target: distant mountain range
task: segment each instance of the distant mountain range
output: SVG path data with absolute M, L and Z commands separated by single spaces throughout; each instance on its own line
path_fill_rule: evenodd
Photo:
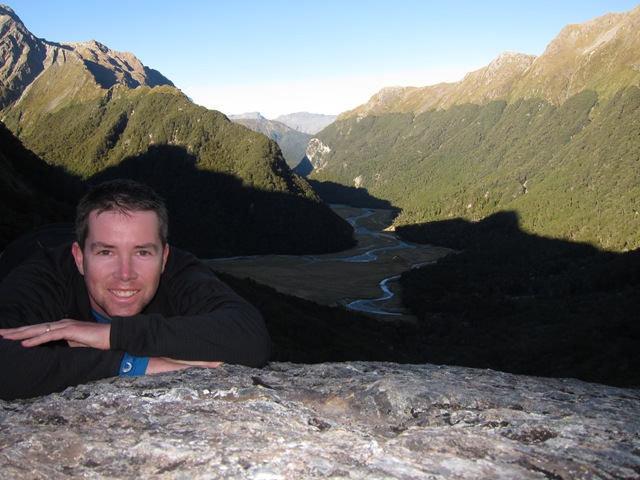
M 317 114 L 305 112 L 298 112 L 279 116 L 275 120 L 283 123 L 295 130 L 298 131 L 309 134 L 315 134 L 334 122 L 337 116 L 333 115 Z
M 265 135 L 275 141 L 279 146 L 286 161 L 290 168 L 295 169 L 300 163 L 305 156 L 307 146 L 313 135 L 295 130 L 284 123 L 276 120 L 267 120 L 258 113 L 253 114 L 231 115 L 229 118 L 234 122 L 242 125 L 254 131 Z
M 387 201 L 403 211 L 396 220 L 396 226 L 455 218 L 477 221 L 501 211 L 513 211 L 526 232 L 590 243 L 606 249 L 623 250 L 640 248 L 640 181 L 638 163 L 640 147 L 640 6 L 629 12 L 604 15 L 587 23 L 566 26 L 539 57 L 510 52 L 500 55 L 486 67 L 466 75 L 461 81 L 422 87 L 384 87 L 365 104 L 344 113 L 311 140 L 306 155 L 314 169 L 308 178 L 366 191 L 369 196 Z M 340 202 L 339 194 L 326 199 Z
M 233 114 L 228 117 L 233 120 L 277 121 L 286 125 L 290 128 L 296 131 L 312 135 L 320 131 L 333 122 L 338 117 L 335 115 L 318 114 L 306 112 L 300 112 L 283 115 L 281 115 L 275 119 L 270 120 L 263 116 L 258 112 L 248 112 L 241 114 Z
M 314 134 L 322 130 L 336 119 L 335 115 L 314 114 L 306 112 L 294 113 L 280 116 L 274 120 L 268 120 L 258 112 L 252 112 L 228 116 L 233 121 L 243 125 L 252 130 L 263 134 L 276 141 L 282 150 L 285 159 L 288 165 L 298 173 L 304 176 L 310 171 L 305 169 L 309 161 L 305 158 L 307 146 Z
M 0 164 L 4 166 L 5 202 L 21 199 L 10 193 L 23 184 L 34 200 L 52 195 L 57 201 L 73 204 L 75 197 L 61 191 L 71 184 L 79 186 L 78 193 L 89 184 L 119 176 L 137 178 L 153 186 L 167 198 L 172 221 L 171 242 L 204 257 L 257 253 L 308 253 L 343 249 L 353 244 L 352 228 L 323 203 L 305 180 L 294 174 L 287 165 L 277 144 L 265 136 L 233 123 L 222 113 L 196 106 L 163 75 L 144 66 L 133 54 L 116 52 L 95 41 L 84 43 L 55 43 L 34 37 L 10 7 L 0 6 L 0 115 L 7 128 L 3 135 L 14 135 L 24 147 L 8 149 L 13 140 L 0 144 Z M 38 215 L 3 216 L 0 231 L 14 234 L 52 220 L 60 220 L 61 215 L 51 215 L 51 209 L 38 208 Z M 47 170 L 39 159 L 63 175 L 64 180 L 57 182 L 60 191 L 50 187 L 43 193 L 41 179 L 30 178 Z M 25 206 L 4 204 L 5 211 L 17 211 Z M 18 165 L 22 158 L 31 158 L 28 169 Z M 8 235 L 1 239 L 3 247 L 9 239 Z

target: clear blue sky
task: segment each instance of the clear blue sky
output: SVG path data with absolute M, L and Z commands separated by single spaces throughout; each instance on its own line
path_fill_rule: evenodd
M 133 52 L 146 66 L 160 71 L 197 103 L 230 114 L 258 111 L 268 118 L 300 111 L 316 113 L 337 114 L 362 104 L 383 86 L 424 86 L 446 81 L 458 81 L 465 73 L 483 67 L 502 52 L 511 51 L 539 55 L 565 25 L 585 22 L 607 13 L 628 11 L 640 4 L 639 0 L 537 0 L 529 2 L 513 0 L 440 0 L 329 0 L 317 1 L 295 0 L 109 0 L 0 0 L 12 8 L 35 36 L 54 42 L 80 42 L 96 40 L 113 50 Z

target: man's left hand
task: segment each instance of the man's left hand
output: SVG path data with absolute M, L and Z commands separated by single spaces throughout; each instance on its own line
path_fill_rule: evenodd
M 70 319 L 64 319 L 59 321 L 16 328 L 0 329 L 0 336 L 8 340 L 13 340 L 22 341 L 23 347 L 31 347 L 41 345 L 52 341 L 63 340 L 67 341 L 71 347 L 90 347 L 98 349 L 107 350 L 110 348 L 110 324 L 87 322 Z

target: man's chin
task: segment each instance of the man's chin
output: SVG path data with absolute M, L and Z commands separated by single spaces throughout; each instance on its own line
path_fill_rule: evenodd
M 107 312 L 111 318 L 116 317 L 126 317 L 133 316 L 138 314 L 143 310 L 139 306 L 135 306 L 127 307 L 118 306 L 118 307 L 109 308 Z

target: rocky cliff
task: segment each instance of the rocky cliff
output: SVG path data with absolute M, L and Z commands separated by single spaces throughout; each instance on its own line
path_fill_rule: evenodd
M 26 88 L 41 74 L 51 67 L 67 63 L 83 65 L 93 74 L 97 83 L 103 88 L 109 88 L 117 84 L 129 87 L 169 85 L 173 86 L 172 82 L 158 72 L 143 65 L 133 54 L 126 52 L 116 52 L 95 41 L 83 43 L 56 43 L 35 37 L 24 25 L 16 13 L 8 6 L 0 5 L 0 49 L 3 61 L 0 67 L 0 78 L 2 82 L 0 89 L 0 110 L 18 99 Z
M 402 479 L 454 479 L 503 478 L 514 479 L 636 478 L 640 477 L 640 392 L 596 385 L 569 379 L 550 379 L 516 376 L 491 371 L 427 365 L 401 365 L 385 363 L 342 363 L 307 365 L 274 363 L 261 370 L 235 366 L 132 378 L 121 377 L 71 388 L 59 394 L 23 401 L 0 402 L 0 461 L 3 477 L 16 479 L 105 478 L 297 479 L 301 478 Z

